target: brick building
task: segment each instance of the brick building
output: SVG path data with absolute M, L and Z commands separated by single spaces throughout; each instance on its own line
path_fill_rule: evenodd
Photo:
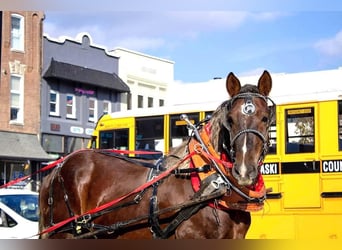
M 51 159 L 42 148 L 40 144 L 40 93 L 42 54 L 42 30 L 44 15 L 42 11 L 2 11 L 0 15 L 1 24 L 0 25 L 1 54 L 0 91 L 0 143 L 1 147 L 0 154 L 0 185 L 23 175 L 26 175 L 37 170 L 43 162 Z

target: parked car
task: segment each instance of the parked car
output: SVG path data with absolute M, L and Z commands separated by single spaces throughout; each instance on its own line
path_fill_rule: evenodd
M 0 189 L 0 239 L 18 239 L 37 238 L 38 228 L 39 211 L 38 204 L 38 193 L 27 190 L 17 189 Z

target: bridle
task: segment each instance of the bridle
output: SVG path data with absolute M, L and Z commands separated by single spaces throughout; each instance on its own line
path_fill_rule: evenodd
M 224 125 L 228 131 L 230 136 L 230 149 L 228 150 L 229 156 L 232 162 L 236 161 L 235 160 L 235 156 L 234 145 L 237 139 L 243 134 L 252 133 L 258 136 L 262 140 L 263 144 L 263 149 L 260 156 L 258 161 L 259 165 L 261 165 L 268 151 L 270 145 L 269 141 L 269 137 L 267 136 L 269 128 L 272 122 L 274 116 L 275 104 L 272 99 L 266 96 L 262 95 L 258 93 L 251 92 L 241 93 L 236 95 L 231 99 L 227 103 L 227 112 L 232 108 L 234 102 L 239 99 L 244 99 L 245 103 L 242 112 L 246 115 L 250 116 L 255 114 L 255 106 L 253 102 L 253 98 L 261 98 L 265 102 L 268 107 L 269 118 L 267 122 L 267 126 L 266 133 L 264 134 L 257 130 L 252 128 L 247 128 L 241 130 L 233 136 L 232 135 L 230 127 L 225 123 Z M 267 101 L 271 101 L 271 105 L 269 106 Z

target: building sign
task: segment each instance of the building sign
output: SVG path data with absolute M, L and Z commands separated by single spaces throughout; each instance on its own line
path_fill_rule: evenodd
M 86 128 L 85 130 L 85 134 L 88 135 L 92 135 L 94 130 L 93 128 Z
M 270 175 L 279 174 L 279 164 L 277 163 L 265 163 L 261 166 L 260 171 L 262 175 Z
M 26 69 L 26 65 L 21 63 L 20 61 L 16 60 L 13 62 L 9 62 L 9 66 L 10 72 L 11 74 L 15 74 L 24 75 Z
M 70 132 L 76 134 L 83 134 L 84 130 L 82 127 L 71 126 L 70 128 Z
M 94 95 L 95 93 L 95 91 L 93 90 L 89 90 L 78 88 L 76 88 L 74 89 L 75 93 L 82 95 Z
M 60 124 L 52 123 L 50 125 L 50 130 L 53 131 L 60 131 Z
M 325 173 L 338 172 L 342 172 L 342 160 L 324 160 L 326 161 L 322 161 L 322 172 Z

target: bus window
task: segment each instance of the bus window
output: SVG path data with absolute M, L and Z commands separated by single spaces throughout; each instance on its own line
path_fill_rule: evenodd
M 164 120 L 163 116 L 155 116 L 153 117 L 146 117 L 136 118 L 136 150 L 149 150 L 153 151 L 155 150 L 164 152 L 164 142 L 163 138 L 164 134 Z
M 338 139 L 339 147 L 339 151 L 342 151 L 342 102 L 340 99 L 338 102 Z
M 177 115 L 171 115 L 170 118 L 170 147 L 175 147 L 181 144 L 184 140 L 188 139 L 190 131 L 189 130 L 186 125 L 185 121 L 180 120 L 180 114 L 175 114 Z M 198 123 L 199 121 L 199 113 L 192 113 L 187 115 L 190 121 L 194 124 Z
M 314 130 L 314 108 L 310 108 L 287 109 L 286 112 L 286 153 L 303 153 L 314 152 L 315 139 Z
M 269 131 L 269 138 L 270 144 L 268 152 L 270 154 L 276 154 L 276 145 L 277 147 L 276 140 L 276 123 L 272 123 L 270 126 Z
M 100 131 L 100 137 L 99 148 L 102 149 L 118 149 L 125 150 L 129 148 L 129 129 L 115 129 L 117 130 Z
M 213 111 L 206 111 L 205 114 L 205 119 L 210 118 L 211 118 L 211 117 L 213 113 Z

